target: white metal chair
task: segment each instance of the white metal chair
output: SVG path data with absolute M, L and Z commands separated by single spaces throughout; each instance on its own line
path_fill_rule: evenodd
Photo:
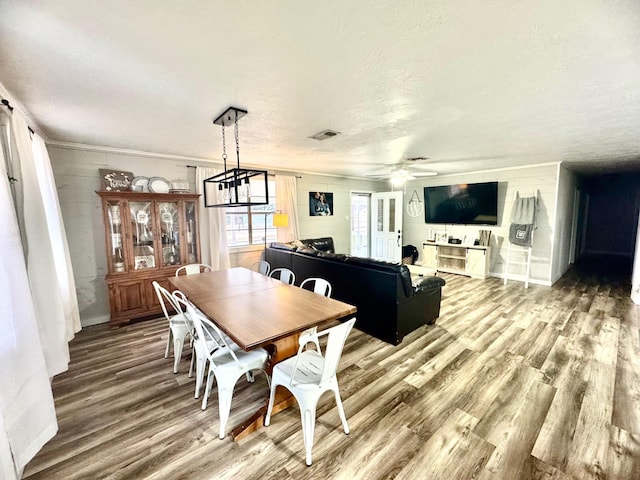
M 188 264 L 182 266 L 176 270 L 175 275 L 176 276 L 183 274 L 189 275 L 213 271 L 213 269 L 211 266 L 204 264 Z
M 251 270 L 253 270 L 261 274 L 268 276 L 270 272 L 271 268 L 270 264 L 266 261 L 263 260 L 255 262 L 251 267 Z
M 312 283 L 313 288 L 306 287 L 311 290 L 315 293 L 323 295 L 326 297 L 330 297 L 332 292 L 332 286 L 327 280 L 320 278 L 314 277 L 305 279 L 300 285 L 300 288 L 305 288 L 305 286 L 309 284 L 310 287 Z
M 208 359 L 208 354 L 218 356 L 226 353 L 226 350 L 221 348 L 217 341 L 213 341 L 207 336 L 205 337 L 206 349 L 202 342 L 193 342 L 193 353 L 189 371 L 189 377 L 193 377 L 193 368 L 195 363 L 196 369 L 196 381 L 194 398 L 199 398 L 201 388 L 204 382 L 204 378 L 206 366 Z M 185 294 L 180 291 L 173 291 L 173 298 L 182 310 L 186 310 L 188 305 L 200 313 L 198 309 L 189 302 Z M 221 333 L 227 348 L 235 350 L 242 350 L 239 346 L 223 333 Z M 187 309 L 186 317 L 189 321 L 190 327 L 195 330 L 193 323 Z M 247 380 L 253 383 L 253 377 L 251 373 L 247 373 Z M 192 339 L 196 337 L 195 331 L 192 331 Z
M 277 385 L 283 386 L 291 392 L 299 404 L 306 455 L 306 465 L 312 465 L 312 452 L 315 424 L 316 408 L 318 400 L 323 393 L 329 390 L 333 391 L 342 425 L 345 433 L 350 433 L 340 396 L 336 374 L 338 365 L 346 339 L 357 319 L 353 318 L 348 321 L 318 333 L 314 328 L 301 333 L 298 354 L 275 365 L 272 374 L 270 397 L 267 413 L 264 422 L 265 426 L 269 426 Z M 324 356 L 318 347 L 318 337 L 328 335 Z M 305 349 L 308 343 L 314 344 L 318 350 Z
M 191 332 L 192 327 L 190 321 L 179 306 L 170 292 L 160 285 L 157 281 L 153 281 L 152 284 L 158 298 L 165 317 L 169 323 L 169 334 L 165 351 L 165 358 L 168 357 L 172 340 L 173 338 L 174 358 L 174 364 L 173 371 L 177 374 L 185 339 Z M 167 307 L 167 302 L 175 313 L 171 315 Z
M 207 359 L 209 363 L 205 393 L 202 402 L 202 410 L 206 409 L 208 398 L 210 394 L 214 377 L 217 383 L 219 410 L 219 438 L 223 439 L 225 435 L 225 430 L 230 411 L 234 387 L 239 377 L 243 375 L 258 369 L 264 370 L 268 356 L 266 349 L 258 348 L 247 352 L 240 350 L 235 350 L 227 346 L 219 329 L 198 311 L 187 301 L 187 311 L 193 323 L 196 334 L 196 342 L 200 342 L 203 352 L 209 349 L 207 342 L 218 343 L 217 351 L 224 352 L 217 355 L 207 352 Z
M 295 282 L 295 273 L 290 270 L 286 268 L 277 268 L 272 270 L 269 276 L 279 280 L 292 286 Z

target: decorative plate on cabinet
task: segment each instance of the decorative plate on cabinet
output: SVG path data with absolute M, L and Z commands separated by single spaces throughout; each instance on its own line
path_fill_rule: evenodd
M 155 193 L 169 193 L 171 186 L 170 182 L 164 178 L 160 177 L 153 177 L 149 179 L 148 187 L 150 192 Z
M 138 176 L 134 178 L 133 179 L 131 183 L 131 189 L 132 191 L 141 192 L 148 192 L 149 190 L 148 191 L 149 178 L 145 176 Z

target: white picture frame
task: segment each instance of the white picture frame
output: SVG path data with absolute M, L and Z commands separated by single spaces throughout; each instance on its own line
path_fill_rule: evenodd
M 446 232 L 436 232 L 436 243 L 448 243 L 448 233 Z
M 471 235 L 465 235 L 463 241 L 463 245 L 468 246 L 473 246 L 475 243 L 475 237 Z

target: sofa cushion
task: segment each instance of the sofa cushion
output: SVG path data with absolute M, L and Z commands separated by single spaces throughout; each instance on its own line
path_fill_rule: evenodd
M 334 242 L 332 237 L 323 237 L 319 238 L 302 240 L 300 241 L 309 247 L 310 247 L 318 251 L 323 251 L 331 253 L 335 252 Z
M 345 254 L 340 254 L 321 251 L 319 251 L 316 256 L 328 259 L 342 262 L 346 261 L 346 260 L 349 256 Z
M 296 252 L 302 254 L 312 256 L 316 256 L 319 252 L 316 250 L 310 247 L 306 246 L 307 247 L 301 247 L 297 248 Z
M 286 243 L 274 242 L 270 244 L 270 247 L 275 249 L 282 250 L 292 251 L 296 251 L 297 247 L 290 243 Z

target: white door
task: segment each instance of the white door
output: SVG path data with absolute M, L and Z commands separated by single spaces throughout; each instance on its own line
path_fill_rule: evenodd
M 403 191 L 375 193 L 372 195 L 371 208 L 371 225 L 372 229 L 371 238 L 371 258 L 382 260 L 393 262 L 401 262 L 402 248 L 402 215 Z
M 369 255 L 370 211 L 371 193 L 351 192 L 351 234 L 350 255 L 360 257 L 369 257 Z

